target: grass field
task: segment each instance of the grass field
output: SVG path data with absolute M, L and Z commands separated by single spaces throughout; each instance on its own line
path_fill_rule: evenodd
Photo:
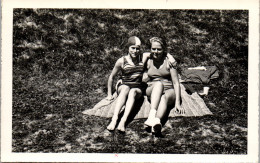
M 187 153 L 193 154 L 197 153 L 210 154 L 247 154 L 247 117 L 248 71 L 248 10 L 142 10 L 74 9 L 15 9 L 13 15 L 13 82 L 12 139 L 12 152 L 54 152 L 105 153 L 176 153 L 180 154 Z M 158 36 L 167 39 L 168 50 L 178 62 L 178 70 L 180 74 L 187 67 L 205 65 L 214 65 L 218 67 L 221 73 L 219 78 L 210 83 L 210 94 L 204 98 L 206 104 L 214 114 L 211 116 L 170 118 L 163 130 L 164 138 L 155 138 L 143 130 L 144 119 L 135 120 L 128 125 L 125 135 L 108 133 L 105 129 L 110 119 L 83 115 L 82 111 L 89 109 L 106 96 L 106 90 L 107 80 L 117 58 L 127 53 L 125 45 L 128 37 L 134 35 L 140 37 L 143 43 L 143 51 L 149 51 L 149 37 Z

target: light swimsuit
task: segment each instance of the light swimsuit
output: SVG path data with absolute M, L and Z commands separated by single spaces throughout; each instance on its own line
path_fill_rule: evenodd
M 155 82 L 160 81 L 161 81 L 164 87 L 164 91 L 168 90 L 169 89 L 173 89 L 173 85 L 172 83 L 170 71 L 167 67 L 167 63 L 168 61 L 166 58 L 164 61 L 163 65 L 162 65 L 158 68 L 155 67 L 153 63 L 153 62 L 152 58 L 150 61 L 150 65 L 148 69 L 148 76 L 150 79 L 150 81 L 146 84 L 148 84 L 148 88 L 152 86 Z

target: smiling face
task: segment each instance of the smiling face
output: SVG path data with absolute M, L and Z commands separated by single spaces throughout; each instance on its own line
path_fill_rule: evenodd
M 163 49 L 160 43 L 158 42 L 152 42 L 151 45 L 151 52 L 153 56 L 154 59 L 161 59 L 163 56 Z
M 133 45 L 129 47 L 129 53 L 132 58 L 136 58 L 138 55 L 139 57 L 140 47 L 139 45 Z

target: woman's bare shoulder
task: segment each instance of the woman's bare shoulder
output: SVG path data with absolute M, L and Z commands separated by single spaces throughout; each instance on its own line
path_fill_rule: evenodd
M 120 57 L 116 62 L 115 66 L 119 67 L 123 67 L 122 66 L 124 62 L 124 56 L 122 57 Z
M 123 62 L 124 61 L 124 57 L 126 56 L 124 56 L 120 57 L 117 61 L 118 62 Z

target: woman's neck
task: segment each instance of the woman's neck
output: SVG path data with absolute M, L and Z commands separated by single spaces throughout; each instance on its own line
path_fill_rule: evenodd
M 129 57 L 134 64 L 140 63 L 139 62 L 139 56 L 135 57 L 131 57 L 131 56 L 132 55 L 128 54 Z
M 162 58 L 153 58 L 153 62 L 154 66 L 158 68 L 164 63 L 165 57 L 160 57 Z

